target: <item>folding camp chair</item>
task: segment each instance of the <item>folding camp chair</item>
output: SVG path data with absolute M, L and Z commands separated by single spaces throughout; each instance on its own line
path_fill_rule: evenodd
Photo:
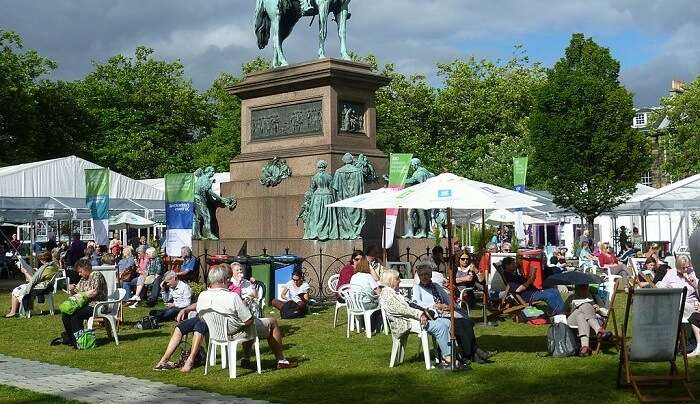
M 505 278 L 501 264 L 499 263 L 494 265 L 495 271 L 491 280 L 490 290 L 504 290 L 500 299 L 496 305 L 491 307 L 490 311 L 492 316 L 508 315 L 513 316 L 517 320 L 521 311 L 529 306 L 521 296 L 512 291 L 505 281 Z
M 619 336 L 618 326 L 617 326 L 615 310 L 615 300 L 619 290 L 621 281 L 621 277 L 613 275 L 611 277 L 617 277 L 600 285 L 604 293 L 599 296 L 605 304 L 604 309 L 608 312 L 603 318 L 601 329 L 602 331 L 613 331 L 613 337 L 609 341 L 597 340 L 596 347 L 594 354 L 599 353 L 603 343 L 608 342 L 614 346 L 618 346 L 616 340 Z M 610 325 L 612 325 L 612 330 L 608 329 Z
M 685 338 L 681 338 L 681 324 L 687 289 L 648 289 L 632 289 L 628 295 L 627 304 L 620 342 L 620 357 L 618 369 L 617 386 L 631 385 L 638 399 L 642 402 L 665 401 L 696 401 L 688 385 L 688 368 Z M 680 382 L 688 395 L 680 397 L 652 397 L 642 394 L 641 387 L 651 385 L 671 386 L 672 382 Z M 654 363 L 669 362 L 671 371 L 667 374 L 651 375 L 638 375 L 633 372 L 632 365 L 636 362 Z M 682 357 L 685 370 L 681 373 L 676 365 L 676 357 L 679 353 Z M 627 332 L 631 311 L 633 311 L 631 337 L 628 341 Z

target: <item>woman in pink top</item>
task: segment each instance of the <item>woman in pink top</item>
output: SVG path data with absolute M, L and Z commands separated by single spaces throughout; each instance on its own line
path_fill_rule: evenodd
M 698 300 L 698 280 L 695 276 L 688 257 L 684 256 L 679 256 L 676 260 L 676 271 L 669 270 L 661 281 L 656 284 L 656 288 L 687 288 L 686 300 L 684 306 L 684 312 L 683 316 L 684 320 L 688 320 L 692 315 L 694 319 L 699 315 L 693 313 L 700 313 L 700 304 Z M 689 321 L 696 339 L 696 341 L 700 341 L 700 327 L 692 321 Z M 700 355 L 700 343 L 692 353 L 688 354 L 689 357 Z

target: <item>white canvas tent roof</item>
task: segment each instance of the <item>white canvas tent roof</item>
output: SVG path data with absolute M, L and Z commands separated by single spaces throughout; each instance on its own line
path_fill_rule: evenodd
M 700 174 L 694 175 L 645 194 L 634 197 L 629 201 L 639 203 L 641 209 L 645 211 L 662 210 L 700 210 Z
M 63 158 L 41 161 L 0 168 L 0 216 L 7 222 L 27 222 L 37 218 L 47 217 L 46 213 L 50 212 L 52 219 L 90 218 L 85 202 L 85 169 L 100 168 L 100 166 L 75 156 Z M 164 206 L 164 192 L 110 170 L 110 212 L 129 211 L 144 213 L 147 209 L 157 216 L 163 216 Z

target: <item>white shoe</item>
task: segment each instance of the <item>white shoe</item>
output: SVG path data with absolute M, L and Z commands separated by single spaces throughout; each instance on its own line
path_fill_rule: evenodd
M 690 353 L 687 354 L 687 357 L 691 357 L 700 356 L 700 349 L 696 348 L 695 350 Z

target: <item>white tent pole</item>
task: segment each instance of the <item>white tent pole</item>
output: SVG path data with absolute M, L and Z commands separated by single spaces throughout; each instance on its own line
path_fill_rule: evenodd
M 686 209 L 684 213 L 685 219 L 685 230 L 684 234 L 685 238 L 684 241 L 684 245 L 687 246 L 689 245 L 689 240 L 691 228 L 690 227 L 690 218 L 689 211 Z

